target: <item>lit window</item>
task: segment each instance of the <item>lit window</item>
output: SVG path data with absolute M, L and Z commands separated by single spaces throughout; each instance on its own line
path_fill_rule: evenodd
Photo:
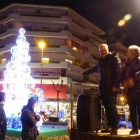
M 42 63 L 49 63 L 49 58 L 42 58 Z
M 78 48 L 74 47 L 71 49 L 76 51 L 77 49 Z
M 72 65 L 72 60 L 66 59 L 65 60 L 65 61 L 71 63 Z

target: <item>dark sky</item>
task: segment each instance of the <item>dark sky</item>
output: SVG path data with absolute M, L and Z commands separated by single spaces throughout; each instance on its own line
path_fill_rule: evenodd
M 133 44 L 140 46 L 140 0 L 5 0 L 0 4 L 0 8 L 2 8 L 12 3 L 24 3 L 31 4 L 50 5 L 61 6 L 65 6 L 69 7 L 81 15 L 106 32 L 108 34 L 104 37 L 110 36 L 114 36 L 126 46 L 128 47 L 128 46 Z M 117 24 L 119 20 L 123 19 L 123 17 L 127 14 L 132 14 L 132 16 L 131 20 L 126 23 L 123 27 L 118 27 Z

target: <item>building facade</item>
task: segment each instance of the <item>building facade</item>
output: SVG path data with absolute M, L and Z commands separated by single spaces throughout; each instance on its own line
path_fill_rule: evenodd
M 96 26 L 91 23 L 77 13 L 71 9 L 67 7 L 47 6 L 38 5 L 18 4 L 12 4 L 0 10 L 0 59 L 1 63 L 0 66 L 0 70 L 1 78 L 0 76 L 1 86 L 4 79 L 3 72 L 7 63 L 11 58 L 11 54 L 10 50 L 12 46 L 16 45 L 16 40 L 18 33 L 19 28 L 24 28 L 26 31 L 26 38 L 30 45 L 30 50 L 31 62 L 28 64 L 31 68 L 31 75 L 35 80 L 36 86 L 40 87 L 42 76 L 42 87 L 44 91 L 44 97 L 52 99 L 56 98 L 56 94 L 52 86 L 52 81 L 56 84 L 63 79 L 63 83 L 65 87 L 64 92 L 60 94 L 60 98 L 65 99 L 69 96 L 69 90 L 67 90 L 67 86 L 71 84 L 72 81 L 76 81 L 83 82 L 83 78 L 80 73 L 91 67 L 95 65 L 99 56 L 98 51 L 98 45 L 106 41 L 100 38 L 100 36 L 106 33 L 100 29 Z M 91 82 L 98 83 L 98 78 L 96 74 L 93 74 L 87 81 Z M 43 41 L 47 44 L 42 53 L 38 45 L 39 41 Z M 43 52 L 43 63 L 41 69 L 41 56 Z M 81 92 L 78 88 L 75 92 Z

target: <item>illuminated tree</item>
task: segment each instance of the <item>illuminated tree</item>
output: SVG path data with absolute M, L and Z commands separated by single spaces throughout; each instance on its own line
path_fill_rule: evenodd
M 17 45 L 12 47 L 11 49 L 11 53 L 12 53 L 11 59 L 6 66 L 6 70 L 4 71 L 4 75 L 3 90 L 6 94 L 6 99 L 5 106 L 6 116 L 9 117 L 10 117 L 12 113 L 14 116 L 18 116 L 21 111 L 22 107 L 27 104 L 27 102 L 30 97 L 34 97 L 37 101 L 42 99 L 43 97 L 43 93 L 41 89 L 36 89 L 34 88 L 35 84 L 34 80 L 30 74 L 31 74 L 31 70 L 27 63 L 30 62 L 31 57 L 29 55 L 29 44 L 26 40 L 26 39 L 25 35 L 24 37 L 25 31 L 22 27 L 19 31 L 19 35 L 20 34 L 17 38 L 16 43 Z

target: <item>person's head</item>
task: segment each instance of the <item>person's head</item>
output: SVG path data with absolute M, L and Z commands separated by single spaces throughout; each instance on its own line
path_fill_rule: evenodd
M 0 102 L 6 101 L 5 100 L 5 93 L 4 92 L 0 92 Z
M 126 54 L 128 59 L 131 59 L 140 57 L 140 47 L 139 47 L 135 45 L 131 45 L 131 47 L 130 45 Z
M 32 97 L 28 100 L 28 104 L 27 105 L 33 108 L 35 107 L 35 103 L 36 103 L 35 99 Z
M 98 49 L 101 57 L 104 57 L 102 58 L 107 57 L 105 56 L 109 54 L 109 52 L 108 45 L 106 44 L 100 44 Z

